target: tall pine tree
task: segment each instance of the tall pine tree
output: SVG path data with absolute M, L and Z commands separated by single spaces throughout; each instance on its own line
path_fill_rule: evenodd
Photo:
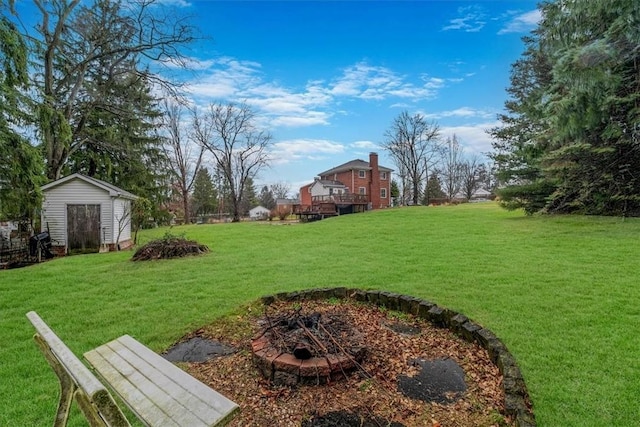
M 39 152 L 23 137 L 14 130 L 29 121 L 21 93 L 28 86 L 27 57 L 27 46 L 18 30 L 5 14 L 5 4 L 1 1 L 0 6 L 0 76 L 0 154 L 0 213 L 0 219 L 21 219 L 34 220 L 35 212 L 40 203 L 40 186 L 43 181 L 43 164 Z
M 504 188 L 499 192 L 506 207 L 522 207 L 528 212 L 549 212 L 640 216 L 640 51 L 640 9 L 635 0 L 605 0 L 589 2 L 567 0 L 560 2 L 546 2 L 541 5 L 542 19 L 533 35 L 525 40 L 527 48 L 521 59 L 514 64 L 509 92 L 512 98 L 505 104 L 508 114 L 499 117 L 505 126 L 490 131 L 496 139 L 493 156 Z

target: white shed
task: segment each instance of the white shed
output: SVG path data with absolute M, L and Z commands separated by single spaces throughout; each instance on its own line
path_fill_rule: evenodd
M 249 215 L 250 219 L 255 220 L 262 220 L 268 218 L 269 214 L 270 214 L 270 210 L 262 206 L 257 206 L 249 210 Z
M 90 251 L 104 249 L 114 250 L 119 247 L 124 248 L 132 245 L 131 234 L 131 202 L 138 197 L 104 181 L 76 173 L 47 184 L 42 187 L 43 199 L 41 218 L 43 231 L 49 230 L 54 251 L 62 254 L 76 251 Z

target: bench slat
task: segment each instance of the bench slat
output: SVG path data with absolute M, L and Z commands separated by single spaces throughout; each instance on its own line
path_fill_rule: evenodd
M 127 358 L 130 363 L 143 374 L 150 377 L 154 375 L 154 383 L 164 390 L 172 390 L 172 397 L 184 405 L 186 410 L 197 414 L 202 420 L 205 425 L 209 425 L 223 418 L 227 412 L 233 411 L 236 405 L 225 397 L 195 379 L 168 361 L 127 336 L 118 341 L 117 344 L 127 344 L 122 349 L 118 349 L 114 342 L 113 350 L 122 351 L 121 355 Z
M 96 370 L 112 387 L 120 397 L 135 414 L 140 419 L 147 425 L 152 426 L 166 425 L 168 427 L 174 427 L 178 426 L 159 406 L 152 406 L 153 402 L 150 402 L 144 394 L 139 391 L 139 386 L 131 382 L 131 380 L 112 365 L 113 360 L 104 357 L 102 352 L 92 351 L 84 355 L 85 357 Z
M 168 361 L 127 335 L 117 339 L 85 354 L 86 358 L 125 401 L 131 403 L 132 410 L 143 420 L 151 425 L 167 425 L 152 419 L 158 416 L 158 407 L 170 407 L 168 416 L 178 425 L 189 426 L 211 426 L 226 422 L 239 409 L 236 404 L 219 393 L 208 387 Z M 140 399 L 134 401 L 134 395 L 144 393 L 150 401 L 145 404 Z
M 151 350 L 128 335 L 124 335 L 118 341 L 145 361 L 161 372 L 174 382 L 178 383 L 193 396 L 198 397 L 193 403 L 200 401 L 204 402 L 218 413 L 218 416 L 227 414 L 239 410 L 238 405 L 218 392 L 204 384 L 161 356 Z M 199 410 L 195 406 L 194 409 Z
M 37 332 L 47 344 L 59 360 L 66 371 L 77 383 L 89 397 L 93 398 L 99 393 L 107 390 L 95 377 L 91 372 L 71 351 L 41 318 L 35 311 L 29 311 L 26 315 L 33 325 Z

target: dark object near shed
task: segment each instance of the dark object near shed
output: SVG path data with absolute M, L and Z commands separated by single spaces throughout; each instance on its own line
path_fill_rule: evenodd
M 41 255 L 47 258 L 51 258 L 54 256 L 50 249 L 51 249 L 52 244 L 49 232 L 44 232 L 33 235 L 29 240 L 29 253 L 32 258 L 38 256 L 38 251 L 41 251 Z

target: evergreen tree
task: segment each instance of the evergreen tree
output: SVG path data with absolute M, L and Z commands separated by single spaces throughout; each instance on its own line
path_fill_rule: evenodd
M 244 186 L 241 200 L 240 205 L 240 212 L 242 216 L 248 216 L 249 210 L 259 205 L 259 201 L 256 194 L 254 183 L 252 178 L 248 178 Z
M 198 170 L 193 187 L 192 204 L 192 210 L 195 215 L 206 215 L 216 212 L 218 208 L 217 191 L 207 168 L 202 167 Z
M 510 90 L 511 99 L 505 104 L 508 114 L 499 117 L 505 126 L 490 130 L 495 139 L 493 158 L 503 188 L 498 192 L 507 208 L 524 208 L 526 212 L 578 212 L 590 214 L 640 215 L 640 152 L 637 148 L 640 137 L 640 48 L 640 11 L 635 0 L 611 0 L 590 2 L 570 1 L 541 3 L 542 18 L 535 33 L 526 39 L 526 49 L 521 59 L 513 65 Z
M 4 14 L 5 4 L 1 2 L 0 9 L 3 13 L 0 17 L 0 154 L 0 213 L 0 219 L 35 219 L 35 210 L 40 204 L 40 186 L 43 182 L 43 164 L 39 152 L 24 138 L 14 130 L 27 122 L 27 115 L 20 91 L 27 88 L 28 81 L 27 64 L 27 48 L 22 37 L 15 26 Z
M 509 210 L 522 208 L 529 214 L 539 211 L 545 206 L 547 199 L 555 189 L 555 184 L 544 175 L 542 168 L 542 158 L 548 145 L 548 140 L 545 136 L 545 115 L 543 103 L 546 89 L 551 81 L 551 69 L 547 59 L 540 50 L 536 36 L 523 39 L 527 47 L 522 57 L 512 65 L 510 86 L 507 90 L 511 98 L 504 105 L 508 113 L 498 115 L 502 125 L 489 130 L 494 139 L 491 157 L 496 167 L 496 173 L 500 188 L 498 192 L 501 199 L 501 205 Z
M 428 205 L 434 200 L 439 199 L 441 200 L 447 197 L 442 188 L 442 185 L 440 181 L 439 176 L 437 172 L 432 172 L 427 182 L 425 190 L 425 196 L 423 200 L 423 205 Z
M 104 180 L 148 199 L 156 206 L 163 204 L 168 198 L 167 190 L 172 179 L 171 172 L 163 146 L 163 141 L 155 132 L 155 121 L 159 115 L 156 100 L 152 97 L 150 84 L 143 78 L 133 74 L 123 75 L 120 83 L 103 86 L 98 82 L 93 82 L 95 92 L 103 93 L 103 98 L 111 104 L 109 110 L 97 109 L 87 113 L 86 125 L 80 134 L 87 141 L 71 155 L 64 169 L 68 173 L 80 172 L 96 178 Z M 119 114 L 113 114 L 110 110 L 118 110 Z
M 577 1 L 544 5 L 544 18 L 541 23 L 541 47 L 553 64 L 553 84 L 547 91 L 547 116 L 551 138 L 550 150 L 545 157 L 545 167 L 548 175 L 559 183 L 546 206 L 548 212 L 580 212 L 590 214 L 640 215 L 640 151 L 637 147 L 640 139 L 640 8 L 636 0 L 610 0 L 585 3 Z
M 400 200 L 400 189 L 398 183 L 394 178 L 391 182 L 390 189 L 390 195 L 393 205 L 393 206 L 397 206 L 401 204 L 399 198 Z
M 184 24 L 176 10 L 159 2 L 138 2 L 128 3 L 112 0 L 95 0 L 88 2 L 77 0 L 33 0 L 41 18 L 39 25 L 32 26 L 37 30 L 27 36 L 33 41 L 32 57 L 34 84 L 33 93 L 39 132 L 46 161 L 47 177 L 52 180 L 61 177 L 71 156 L 89 144 L 86 155 L 98 163 L 107 158 L 117 163 L 123 159 L 110 159 L 111 142 L 130 143 L 135 139 L 150 136 L 138 134 L 129 135 L 126 141 L 117 140 L 125 131 L 134 132 L 137 127 L 127 129 L 128 122 L 134 120 L 140 103 L 138 98 L 151 82 L 159 86 L 172 87 L 171 83 L 149 67 L 181 63 L 180 47 L 193 40 L 190 27 Z M 108 140 L 104 144 L 95 138 L 96 126 L 104 126 L 101 136 Z M 135 144 L 126 155 L 143 155 Z M 128 92 L 127 84 L 138 85 Z M 122 128 L 114 127 L 117 122 L 125 123 Z M 132 173 L 143 170 L 135 167 Z M 130 102 L 115 102 L 124 99 Z
M 258 199 L 260 205 L 270 210 L 274 210 L 276 206 L 276 202 L 272 192 L 270 188 L 264 185 L 261 190 Z

